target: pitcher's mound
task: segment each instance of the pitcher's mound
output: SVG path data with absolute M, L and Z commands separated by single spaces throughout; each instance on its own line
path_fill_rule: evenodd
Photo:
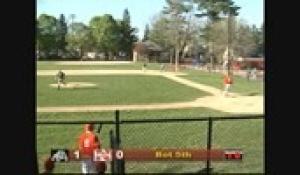
M 85 82 L 68 82 L 65 84 L 61 84 L 60 88 L 70 89 L 79 88 L 86 88 L 95 87 L 96 85 L 96 84 Z M 50 84 L 50 87 L 57 88 L 58 88 L 58 84 Z

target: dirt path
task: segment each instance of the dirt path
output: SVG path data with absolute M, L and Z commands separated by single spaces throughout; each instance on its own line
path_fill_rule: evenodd
M 228 98 L 213 96 L 209 96 L 207 97 L 203 97 L 191 102 L 173 103 L 161 103 L 157 104 L 137 105 L 92 105 L 86 106 L 82 105 L 80 106 L 58 107 L 41 107 L 37 108 L 37 112 L 96 112 L 105 111 L 126 110 L 152 110 L 171 109 L 190 108 L 201 107 L 205 107 L 225 112 L 233 113 L 238 114 L 264 114 L 263 104 L 263 100 L 260 96 L 254 97 L 246 97 L 232 98 Z
M 140 70 L 66 70 L 66 75 L 101 75 L 122 74 L 155 75 L 162 76 L 169 79 L 193 88 L 195 88 L 212 94 L 212 96 L 209 96 L 197 99 L 197 100 L 188 102 L 170 103 L 149 104 L 145 105 L 135 104 L 137 105 L 91 105 L 87 106 L 81 105 L 82 106 L 54 107 L 38 107 L 36 112 L 88 112 L 109 111 L 113 111 L 117 109 L 122 110 L 148 110 L 171 109 L 187 108 L 200 107 L 205 107 L 225 112 L 234 113 L 239 113 L 264 114 L 264 100 L 263 96 L 242 96 L 236 93 L 232 94 L 233 98 L 226 98 L 221 95 L 221 90 L 213 87 L 202 84 L 196 83 L 191 81 L 175 75 L 185 75 L 181 73 L 162 72 L 158 71 L 148 70 L 144 72 Z M 42 70 L 37 72 L 37 76 L 54 75 L 58 70 Z
M 213 95 L 218 96 L 223 92 L 220 89 L 210 86 L 202 84 L 197 83 L 183 78 L 181 77 L 176 76 L 176 75 L 169 74 L 165 74 L 161 76 L 165 76 L 164 77 L 177 82 L 184 85 L 194 88 L 204 91 L 205 91 L 212 94 Z M 234 93 L 234 94 L 232 92 L 232 96 L 233 95 L 237 96 L 239 94 Z

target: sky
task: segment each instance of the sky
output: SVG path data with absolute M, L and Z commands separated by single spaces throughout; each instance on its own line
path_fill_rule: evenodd
M 60 14 L 64 14 L 68 21 L 70 14 L 75 14 L 74 22 L 82 22 L 88 24 L 90 20 L 93 16 L 100 16 L 104 14 L 111 14 L 116 19 L 122 19 L 124 9 L 128 8 L 130 14 L 132 26 L 138 28 L 138 34 L 139 38 L 142 38 L 144 31 L 145 25 L 151 23 L 151 19 L 162 10 L 165 5 L 165 0 L 36 0 L 37 4 L 36 17 L 44 13 L 54 16 L 58 18 Z M 243 19 L 249 24 L 254 24 L 260 27 L 264 20 L 264 0 L 234 0 L 235 4 L 241 7 L 240 11 L 239 18 Z

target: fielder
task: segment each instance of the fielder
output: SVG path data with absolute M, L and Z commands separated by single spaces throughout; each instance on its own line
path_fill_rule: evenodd
M 105 162 L 94 162 L 92 159 L 94 150 L 96 149 L 100 149 L 101 145 L 101 143 L 96 134 L 93 132 L 94 128 L 92 124 L 86 124 L 84 127 L 84 131 L 79 137 L 78 143 L 78 147 L 80 155 L 91 157 L 82 161 L 82 173 L 85 174 L 96 173 L 100 174 L 104 173 L 106 169 L 106 165 Z
M 142 69 L 145 73 L 146 71 L 147 65 L 148 64 L 144 63 Z
M 228 96 L 229 90 L 231 86 L 233 83 L 232 77 L 231 74 L 227 74 L 229 73 L 225 74 L 224 79 L 224 89 L 223 94 L 226 98 Z
M 60 86 L 63 84 L 64 86 L 65 82 L 65 73 L 60 70 L 59 71 L 56 75 L 55 79 L 57 80 L 58 90 L 60 90 Z
M 254 67 L 251 71 L 251 78 L 252 80 L 256 80 L 257 78 L 257 69 Z

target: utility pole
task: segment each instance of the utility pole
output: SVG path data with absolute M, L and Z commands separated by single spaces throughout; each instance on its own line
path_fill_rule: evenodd
M 213 64 L 214 66 L 214 47 L 213 49 L 214 45 L 213 47 L 214 44 L 212 38 L 210 34 L 210 31 L 213 27 L 213 21 L 209 21 L 209 19 L 207 23 L 208 25 L 207 31 L 208 29 L 207 38 L 208 48 L 209 54 L 210 64 L 209 68 L 209 72 L 211 72 L 214 67 Z
M 70 16 L 71 22 L 70 26 L 71 24 L 71 33 L 73 33 L 73 25 L 75 17 L 75 14 L 71 14 Z
M 212 40 L 210 43 L 210 61 L 211 65 L 210 70 L 214 70 L 214 44 Z
M 233 37 L 232 33 L 233 33 L 232 29 L 233 29 L 232 25 L 233 17 L 231 12 L 229 12 L 228 19 L 228 57 L 227 72 L 228 76 L 230 73 L 230 72 L 232 60 L 233 55 L 232 55 L 231 51 L 233 50 L 232 47 L 232 35 Z

